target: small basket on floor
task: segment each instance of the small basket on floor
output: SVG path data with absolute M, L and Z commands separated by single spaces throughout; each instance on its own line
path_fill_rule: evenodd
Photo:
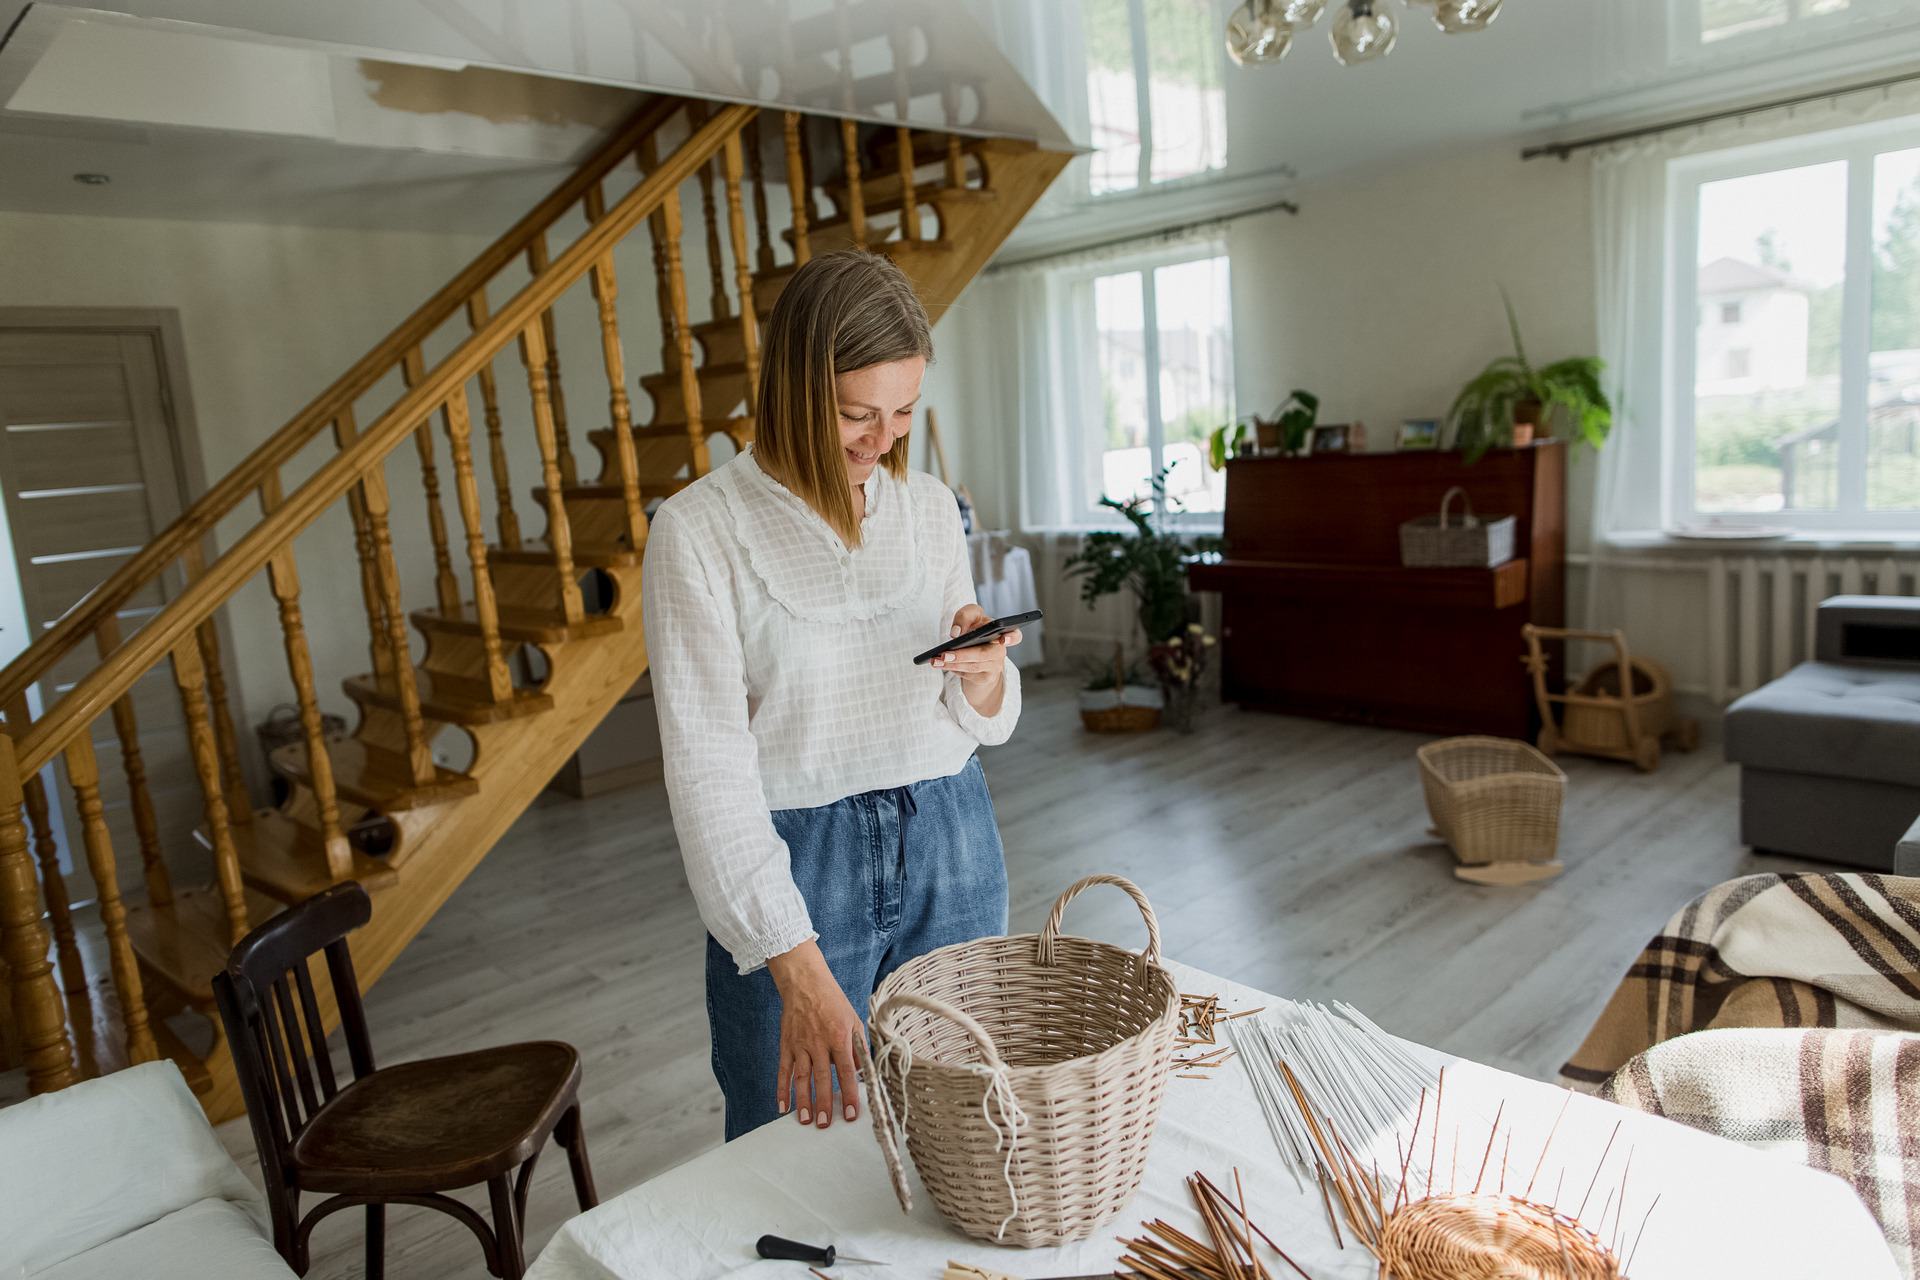
M 1100 875 L 1080 880 L 1058 898 L 1041 934 L 987 938 L 939 949 L 907 963 L 883 982 L 870 1003 L 871 1058 L 864 1036 L 854 1038 L 876 1133 L 903 1211 L 911 1209 L 911 1193 L 895 1134 L 904 1128 L 908 1153 L 936 1207 L 949 1221 L 976 1239 L 1027 1248 L 1049 1247 L 1088 1237 L 1118 1215 L 1138 1191 L 1168 1079 L 1180 1004 L 1176 984 L 1161 962 L 1158 924 L 1141 890 L 1120 877 Z M 1146 953 L 1058 933 L 1065 907 L 1084 887 L 1113 883 L 1133 897 L 1149 927 Z
M 1437 834 L 1450 845 L 1461 865 L 1454 870 L 1458 877 L 1479 883 L 1516 884 L 1550 877 L 1564 869 L 1555 859 L 1566 776 L 1553 762 L 1526 742 L 1493 737 L 1466 736 L 1429 743 L 1417 751 L 1428 809 Z

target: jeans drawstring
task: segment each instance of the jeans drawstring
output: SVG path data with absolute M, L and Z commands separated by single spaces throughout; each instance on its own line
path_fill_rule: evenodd
M 911 818 L 917 814 L 917 807 L 914 799 L 911 785 L 891 788 L 898 812 L 900 843 L 900 861 L 903 869 L 906 863 L 908 830 Z

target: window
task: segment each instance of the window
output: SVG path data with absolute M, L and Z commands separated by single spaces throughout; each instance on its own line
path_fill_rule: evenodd
M 1150 495 L 1153 478 L 1165 467 L 1170 509 L 1214 520 L 1223 508 L 1225 477 L 1205 464 L 1208 434 L 1234 419 L 1229 271 L 1225 255 L 1170 262 L 1162 261 L 1083 279 L 1074 296 L 1090 309 L 1099 398 L 1088 405 L 1085 446 L 1087 516 L 1095 516 L 1101 495 L 1123 500 Z
M 1700 42 L 1707 44 L 1751 33 L 1782 27 L 1797 21 L 1846 11 L 1852 0 L 1697 0 Z
M 1670 408 L 1680 439 L 1672 507 L 1683 521 L 1724 513 L 1765 513 L 1765 520 L 1811 529 L 1856 530 L 1920 527 L 1920 121 L 1911 119 L 1673 163 L 1669 188 L 1681 269 L 1672 274 L 1673 315 L 1694 318 L 1691 331 L 1674 333 L 1674 389 Z
M 1083 8 L 1087 55 L 1087 89 L 1093 153 L 1089 174 L 1092 195 L 1147 188 L 1151 184 L 1186 178 L 1224 167 L 1226 131 L 1218 21 L 1210 0 L 1086 0 Z

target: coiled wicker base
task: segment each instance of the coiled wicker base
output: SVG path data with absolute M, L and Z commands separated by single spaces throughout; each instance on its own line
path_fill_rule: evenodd
M 1400 1208 L 1386 1220 L 1377 1251 L 1385 1272 L 1393 1280 L 1620 1280 L 1621 1272 L 1614 1256 L 1589 1229 L 1565 1214 L 1527 1200 L 1499 1194 L 1436 1194 Z
M 1084 1238 L 1118 1214 L 1138 1190 L 1165 1090 L 1178 1016 L 1178 994 L 1172 976 L 1161 966 L 1158 925 L 1142 892 L 1122 878 L 1094 875 L 1073 885 L 1057 900 L 1041 934 L 983 939 L 940 949 L 902 966 L 877 989 L 869 1009 L 874 1058 L 863 1062 L 875 1126 L 903 1210 L 912 1203 L 894 1134 L 898 1124 L 922 1181 L 942 1214 L 972 1237 L 1023 1247 L 1048 1247 Z M 1098 883 L 1115 884 L 1133 896 L 1149 927 L 1149 945 L 1144 955 L 1093 940 L 1057 935 L 1065 905 L 1082 889 Z

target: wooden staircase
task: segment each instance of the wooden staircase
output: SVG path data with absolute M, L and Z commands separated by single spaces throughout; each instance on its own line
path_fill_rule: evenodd
M 209 986 L 233 942 L 286 905 L 349 878 L 373 892 L 373 921 L 352 938 L 357 974 L 370 987 L 646 668 L 639 585 L 649 506 L 705 474 L 723 440 L 735 450 L 752 441 L 761 321 L 798 265 L 816 253 L 854 245 L 890 255 L 906 270 L 936 321 L 1069 159 L 1017 141 L 967 138 L 662 97 L 649 102 L 542 203 L 0 674 L 0 1068 L 24 1066 L 36 1093 L 163 1054 L 176 1060 L 216 1121 L 243 1110 Z M 244 787 L 215 620 L 236 591 L 263 576 L 273 596 L 302 738 L 269 758 L 289 794 L 278 807 L 256 807 Z M 204 810 L 193 831 L 162 830 L 141 774 L 134 683 L 163 665 L 179 694 Z M 365 616 L 303 618 L 293 538 L 334 508 L 348 515 Z M 97 886 L 110 975 L 85 975 L 59 873 L 60 841 L 40 772 L 51 761 L 80 820 L 66 825 Z M 631 379 L 619 330 L 617 249 L 645 223 L 663 340 L 656 370 Z M 343 681 L 360 719 L 350 734 L 328 734 L 321 718 L 306 627 L 363 630 L 371 669 Z M 431 546 L 407 549 L 433 565 L 432 602 L 403 600 L 388 475 L 410 453 L 418 463 Z M 541 469 L 530 494 L 546 526 L 524 537 L 515 507 L 502 395 L 520 368 Z M 588 304 L 606 387 L 604 418 L 570 372 L 563 387 L 555 310 Z M 104 786 L 136 828 L 144 885 L 122 896 Z M 699 203 L 708 280 L 690 287 L 683 249 L 685 205 Z M 185 839 L 213 864 L 213 882 L 175 889 L 169 855 Z M 118 616 L 129 600 L 186 581 L 140 629 L 122 638 Z M 432 743 L 450 725 L 471 740 L 465 768 L 436 764 Z M 196 1053 L 168 1024 L 187 1011 L 210 1020 L 212 1048 Z M 229 531 L 257 501 L 259 518 L 212 559 L 205 544 L 216 522 Z M 326 460 L 286 493 L 281 471 L 318 441 Z M 521 259 L 532 277 L 495 310 L 488 288 Z M 585 418 L 598 469 L 578 467 L 569 427 Z M 126 779 L 103 779 L 94 744 L 112 742 Z M 816 182 L 811 159 L 839 151 L 826 181 Z M 42 714 L 29 716 L 27 692 L 38 685 Z M 651 406 L 640 423 L 630 382 Z M 405 389 L 378 403 L 394 372 Z M 409 627 L 426 640 L 416 663 Z M 708 294 L 700 319 L 688 293 Z

